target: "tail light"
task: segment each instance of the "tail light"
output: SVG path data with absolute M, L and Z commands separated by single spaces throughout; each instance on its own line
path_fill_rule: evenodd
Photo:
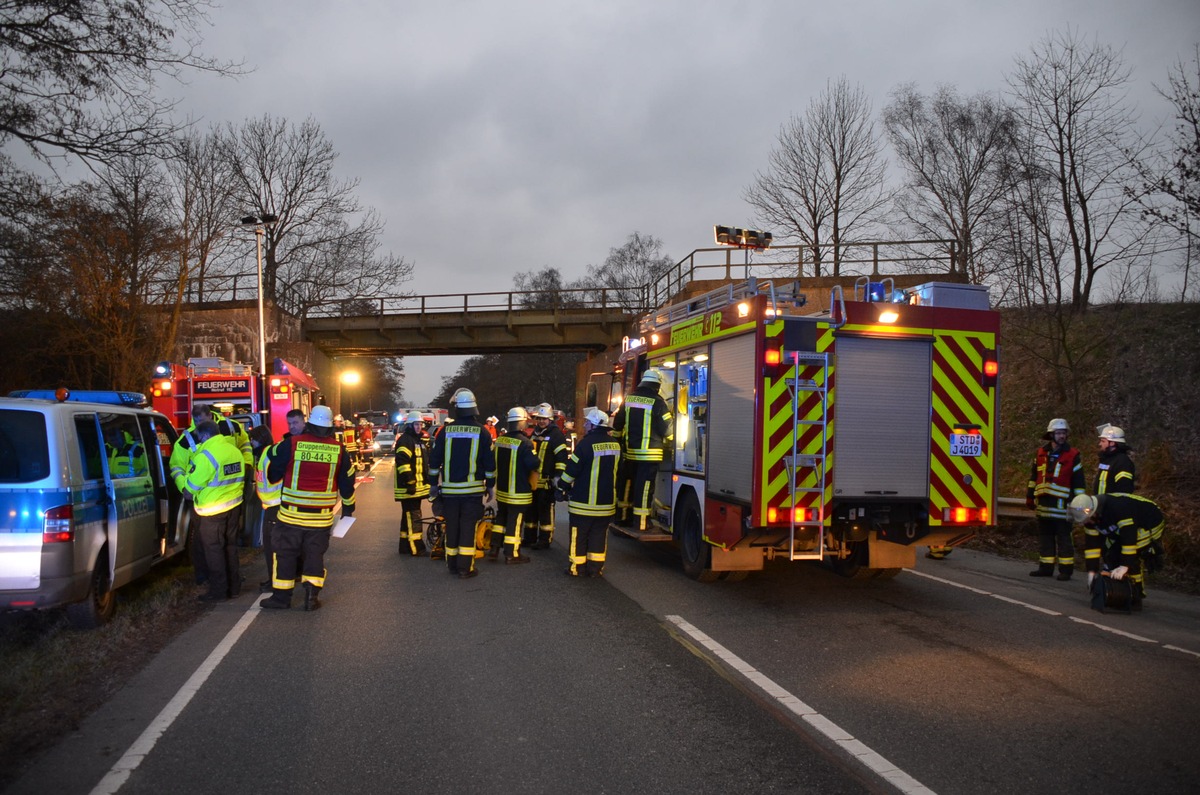
M 73 541 L 75 535 L 73 517 L 73 508 L 70 504 L 48 509 L 44 514 L 43 533 L 43 544 L 61 543 Z
M 767 511 L 767 524 L 789 523 L 794 515 L 794 522 L 798 524 L 806 521 L 815 516 L 814 510 L 810 508 L 798 507 L 790 510 L 786 508 L 778 509 L 774 507 L 769 507 Z
M 943 522 L 949 524 L 987 524 L 989 517 L 989 510 L 986 506 L 978 508 L 957 506 L 943 508 Z
M 995 350 L 989 350 L 984 352 L 981 380 L 981 385 L 985 387 L 994 387 L 997 385 L 999 366 L 997 354 Z

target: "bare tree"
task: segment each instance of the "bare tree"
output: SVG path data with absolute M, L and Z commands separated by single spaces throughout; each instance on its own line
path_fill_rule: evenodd
M 169 117 L 173 104 L 155 96 L 156 81 L 163 76 L 175 79 L 196 70 L 228 75 L 241 73 L 241 65 L 216 61 L 198 54 L 199 27 L 207 22 L 207 0 L 25 0 L 0 3 L 0 143 L 14 138 L 23 142 L 34 156 L 44 161 L 56 155 L 70 154 L 98 162 L 145 152 L 149 146 L 166 145 L 177 128 Z
M 564 283 L 561 270 L 551 267 L 547 267 L 540 271 L 518 272 L 514 278 L 514 290 L 525 294 L 519 299 L 521 306 L 526 308 L 541 309 L 560 307 L 579 306 L 580 302 L 578 294 L 572 292 L 585 285 Z
M 662 252 L 663 244 L 659 238 L 634 231 L 622 246 L 610 249 L 609 253 L 602 265 L 590 265 L 582 283 L 587 287 L 611 290 L 609 302 L 631 311 L 642 311 L 646 310 L 645 288 L 654 283 L 672 269 L 676 262 Z
M 911 83 L 896 87 L 882 117 L 890 142 L 906 172 L 906 183 L 897 203 L 900 212 L 922 237 L 955 240 L 953 270 L 966 275 L 972 283 L 983 283 L 995 270 L 988 254 L 993 253 L 996 231 L 1001 228 L 995 221 L 1007 192 L 1007 171 L 1015 124 L 1012 112 L 996 98 L 985 93 L 962 99 L 952 86 L 942 86 L 930 97 L 922 96 Z
M 744 192 L 744 199 L 756 209 L 759 225 L 774 232 L 777 240 L 796 240 L 811 247 L 815 276 L 822 275 L 823 250 L 828 247 L 833 257 L 833 275 L 839 275 L 843 243 L 852 242 L 854 234 L 869 235 L 891 200 L 885 185 L 885 164 L 874 129 L 872 105 L 861 87 L 851 87 L 844 77 L 829 84 L 822 95 L 812 100 L 803 117 L 795 116 L 781 129 L 778 146 L 769 155 L 769 170 L 757 174 L 754 183 Z
M 334 297 L 347 298 L 404 294 L 398 285 L 411 278 L 412 265 L 391 254 L 380 256 L 378 251 L 383 222 L 372 208 L 363 208 L 354 194 L 359 181 L 336 179 L 334 168 L 338 154 L 317 123 L 311 118 L 298 125 L 266 116 L 246 121 L 239 129 L 228 124 L 221 136 L 222 153 L 232 169 L 236 201 L 255 217 L 275 216 L 278 220 L 266 226 L 263 244 L 263 276 L 265 293 L 279 299 L 279 281 L 286 282 L 294 291 L 292 305 L 303 315 L 311 306 Z
M 1070 304 L 1077 310 L 1085 309 L 1091 300 L 1097 277 L 1107 266 L 1146 261 L 1153 252 L 1139 226 L 1140 215 L 1135 198 L 1124 188 L 1134 183 L 1137 171 L 1135 162 L 1140 150 L 1135 141 L 1135 118 L 1125 104 L 1123 91 L 1130 75 L 1117 51 L 1098 43 L 1085 43 L 1073 32 L 1052 33 L 1032 48 L 1030 55 L 1019 59 L 1009 80 L 1022 126 L 1023 143 L 1019 146 L 1021 178 L 1029 185 L 1039 185 L 1038 198 L 1046 197 L 1040 186 L 1053 186 L 1054 204 L 1044 206 L 1043 229 L 1028 241 L 1039 245 L 1052 240 L 1064 253 L 1064 258 L 1048 260 L 1046 251 L 1027 257 L 1031 264 L 1055 263 L 1062 266 L 1061 272 L 1042 274 L 1045 279 L 1066 279 L 1070 286 Z
M 1143 170 L 1144 192 L 1138 192 L 1146 214 L 1161 221 L 1174 231 L 1183 240 L 1183 279 L 1180 294 L 1181 300 L 1188 300 L 1192 260 L 1200 249 L 1200 45 L 1196 45 L 1190 65 L 1180 60 L 1170 72 L 1166 89 L 1159 88 L 1159 93 L 1173 105 L 1174 128 L 1167 141 L 1168 150 L 1164 152 L 1160 162 L 1146 165 Z

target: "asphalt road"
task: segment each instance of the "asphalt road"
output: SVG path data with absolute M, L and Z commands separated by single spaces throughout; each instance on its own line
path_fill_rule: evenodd
M 1200 599 L 1152 591 L 1140 616 L 1102 615 L 1089 610 L 1083 584 L 1030 579 L 1027 564 L 963 550 L 887 581 L 851 582 L 815 565 L 774 563 L 741 583 L 698 584 L 684 577 L 672 548 L 613 537 L 605 580 L 565 578 L 564 532 L 526 567 L 480 562 L 481 576 L 465 581 L 448 577 L 440 562 L 397 556 L 389 464 L 359 488 L 357 522 L 346 538 L 332 541 L 322 611 L 259 612 L 248 595 L 217 607 L 10 789 L 14 793 L 117 791 L 122 793 L 257 792 L 318 788 L 335 792 L 931 792 L 948 793 L 1137 791 L 1194 792 L 1200 766 Z M 136 762 L 125 781 L 105 775 Z M 202 684 L 188 677 L 211 668 Z

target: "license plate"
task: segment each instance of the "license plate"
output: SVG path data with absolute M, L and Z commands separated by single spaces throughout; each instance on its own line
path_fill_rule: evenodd
M 975 457 L 981 455 L 982 441 L 982 436 L 979 434 L 951 434 L 950 441 L 950 454 L 954 456 L 969 457 Z

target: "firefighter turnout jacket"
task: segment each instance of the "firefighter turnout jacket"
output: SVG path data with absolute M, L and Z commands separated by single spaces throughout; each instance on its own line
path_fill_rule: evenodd
M 495 458 L 491 436 L 473 415 L 462 417 L 444 426 L 434 440 L 430 461 L 430 476 L 438 481 L 440 494 L 447 497 L 459 497 L 484 494 L 486 490 L 493 487 L 496 481 Z
M 561 428 L 552 421 L 546 428 L 537 428 L 532 438 L 532 442 L 539 461 L 537 489 L 549 489 L 554 478 L 561 476 L 565 469 L 569 453 L 566 438 Z
M 269 481 L 279 480 L 282 484 L 281 500 L 278 518 L 282 523 L 307 528 L 326 528 L 332 526 L 339 501 L 349 509 L 345 513 L 352 513 L 354 502 L 355 468 L 347 452 L 331 433 L 319 436 L 310 425 L 303 434 L 286 439 L 270 449 L 267 477 Z
M 245 481 L 244 461 L 239 451 L 234 448 L 224 436 L 213 436 L 199 445 L 190 461 L 186 484 L 186 490 L 194 496 L 194 511 L 201 516 L 210 516 L 224 513 L 242 504 Z
M 1098 470 L 1095 489 L 1096 495 L 1107 494 L 1132 494 L 1135 490 L 1135 470 L 1133 462 L 1129 456 L 1125 445 L 1119 444 L 1114 448 L 1100 453 Z
M 256 493 L 264 509 L 279 506 L 282 500 L 282 481 L 268 481 L 267 476 L 267 470 L 272 447 L 268 446 L 262 452 L 255 474 L 255 485 Z
M 1038 518 L 1070 521 L 1068 506 L 1073 497 L 1086 493 L 1085 479 L 1078 449 L 1065 445 L 1061 448 L 1055 449 L 1053 442 L 1048 442 L 1037 450 L 1027 488 L 1026 503 L 1035 509 Z
M 613 422 L 613 436 L 624 441 L 625 455 L 632 461 L 663 461 L 664 443 L 672 437 L 671 415 L 668 406 L 659 393 L 658 386 L 654 384 L 641 384 L 626 397 Z
M 420 435 L 409 424 L 398 439 L 395 446 L 394 464 L 394 497 L 395 501 L 428 497 L 431 491 L 429 472 L 428 452 Z
M 1097 496 L 1097 508 L 1085 526 L 1085 566 L 1090 571 L 1098 571 L 1102 558 L 1112 566 L 1123 565 L 1135 570 L 1142 556 L 1148 554 L 1157 555 L 1161 550 L 1161 539 L 1165 525 L 1163 513 L 1154 502 L 1140 495 L 1109 494 Z
M 533 488 L 538 478 L 539 462 L 531 441 L 524 433 L 513 430 L 500 435 L 495 442 L 495 451 L 497 475 L 496 497 L 499 502 L 512 505 L 531 505 L 533 500 Z
M 616 514 L 617 470 L 621 455 L 621 444 L 613 439 L 607 426 L 596 426 L 577 443 L 567 462 L 565 471 L 560 480 L 560 488 L 567 493 L 569 509 L 571 513 L 587 516 L 610 516 Z

